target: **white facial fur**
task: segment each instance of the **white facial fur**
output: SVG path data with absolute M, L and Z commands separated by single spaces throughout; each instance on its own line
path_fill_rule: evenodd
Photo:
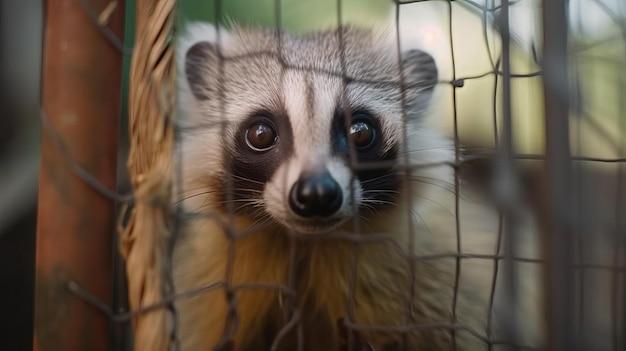
M 402 93 L 398 85 L 400 73 L 394 47 L 385 35 L 351 29 L 344 31 L 345 67 L 340 61 L 341 52 L 335 32 L 320 33 L 301 39 L 281 34 L 281 52 L 286 66 L 281 65 L 274 55 L 279 52 L 277 37 L 273 31 L 222 30 L 218 36 L 215 27 L 204 24 L 192 24 L 179 42 L 178 50 L 180 127 L 184 130 L 179 146 L 179 161 L 182 168 L 182 194 L 187 195 L 208 186 L 209 179 L 224 176 L 225 153 L 236 158 L 236 141 L 238 129 L 258 107 L 280 106 L 288 118 L 292 133 L 291 150 L 280 162 L 266 182 L 257 204 L 276 221 L 296 231 L 307 232 L 332 229 L 336 224 L 326 226 L 322 223 L 305 222 L 290 210 L 288 202 L 289 191 L 303 172 L 326 169 L 340 186 L 343 193 L 343 203 L 333 218 L 349 219 L 363 202 L 363 189 L 361 183 L 344 158 L 334 154 L 331 130 L 336 108 L 343 100 L 348 106 L 364 108 L 376 115 L 384 141 L 380 152 L 397 148 L 399 163 L 403 161 L 403 117 L 408 118 L 408 150 L 423 150 L 416 153 L 420 162 L 450 161 L 449 142 L 421 125 L 421 116 L 427 105 L 433 82 L 432 66 L 421 70 L 420 62 L 404 64 L 405 84 L 420 84 L 427 80 L 426 85 L 405 90 L 407 109 L 402 110 Z M 206 59 L 193 65 L 194 76 L 201 80 L 201 85 L 190 83 L 187 59 L 188 50 L 201 41 L 209 43 L 212 49 Z M 200 207 L 202 199 L 185 202 L 187 208 Z M 353 79 L 344 86 L 342 72 Z M 218 59 L 218 49 L 224 59 Z M 425 149 L 435 147 L 432 153 Z

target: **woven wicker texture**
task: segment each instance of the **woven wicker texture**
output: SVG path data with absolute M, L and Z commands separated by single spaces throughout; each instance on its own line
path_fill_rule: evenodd
M 165 262 L 169 230 L 169 199 L 171 191 L 170 163 L 173 150 L 174 136 L 171 126 L 173 99 L 173 51 L 171 36 L 174 20 L 174 0 L 137 0 L 136 37 L 130 77 L 129 112 L 129 128 L 131 143 L 128 164 L 129 172 L 136 198 L 128 223 L 121 232 L 122 244 L 121 250 L 127 264 L 129 304 L 132 310 L 145 310 L 133 320 L 135 350 L 167 350 L 170 339 L 167 327 L 170 316 L 167 308 L 145 309 L 150 306 L 160 305 L 164 298 L 170 294 Z

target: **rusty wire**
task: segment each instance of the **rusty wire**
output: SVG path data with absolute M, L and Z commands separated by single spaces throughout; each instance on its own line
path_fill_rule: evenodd
M 547 262 L 541 257 L 519 257 L 511 246 L 503 251 L 505 227 L 509 213 L 499 215 L 497 243 L 493 254 L 475 254 L 463 252 L 460 210 L 460 187 L 458 169 L 462 163 L 457 111 L 457 89 L 463 88 L 465 81 L 493 77 L 494 83 L 492 92 L 494 144 L 497 150 L 485 150 L 476 157 L 498 155 L 503 144 L 512 142 L 511 131 L 500 136 L 497 121 L 498 84 L 501 78 L 507 86 L 512 79 L 525 79 L 543 76 L 542 72 L 511 72 L 509 59 L 506 53 L 494 61 L 486 29 L 501 11 L 521 3 L 525 0 L 510 1 L 497 5 L 495 0 L 487 1 L 485 6 L 470 0 L 455 1 L 474 10 L 482 17 L 484 48 L 489 51 L 491 71 L 468 76 L 457 76 L 455 67 L 452 0 L 395 0 L 397 37 L 400 36 L 399 24 L 402 5 L 428 1 L 438 1 L 447 3 L 449 35 L 449 47 L 452 54 L 452 79 L 438 83 L 452 87 L 455 159 L 453 163 L 411 164 L 406 156 L 399 167 L 406 175 L 405 183 L 410 190 L 412 171 L 419 168 L 445 165 L 454 168 L 454 184 L 455 204 L 454 213 L 456 244 L 456 252 L 425 255 L 416 255 L 414 248 L 413 234 L 409 236 L 409 247 L 403 247 L 386 233 L 359 236 L 359 219 L 354 217 L 355 231 L 328 235 L 309 235 L 301 240 L 344 240 L 356 246 L 382 242 L 390 242 L 401 257 L 405 258 L 411 268 L 411 298 L 415 295 L 415 262 L 434 260 L 454 260 L 455 270 L 450 319 L 432 321 L 422 324 L 416 324 L 412 315 L 412 303 L 408 303 L 406 316 L 400 317 L 405 322 L 399 326 L 363 325 L 355 324 L 352 312 L 355 302 L 354 285 L 350 286 L 347 303 L 349 312 L 343 322 L 348 331 L 348 350 L 352 348 L 359 331 L 377 331 L 407 334 L 416 330 L 447 330 L 451 336 L 451 349 L 456 350 L 457 333 L 464 332 L 480 340 L 491 350 L 495 347 L 507 346 L 516 349 L 543 349 L 543 345 L 521 345 L 510 330 L 505 340 L 495 338 L 493 333 L 494 295 L 500 284 L 498 271 L 502 261 L 506 261 L 509 270 L 515 262 L 543 265 Z M 176 300 L 187 299 L 219 288 L 226 293 L 229 306 L 228 321 L 220 345 L 228 346 L 237 327 L 238 318 L 236 292 L 243 290 L 275 290 L 286 300 L 285 321 L 271 347 L 276 350 L 282 337 L 295 328 L 298 332 L 298 349 L 303 349 L 301 320 L 302 314 L 294 300 L 297 295 L 295 280 L 296 234 L 291 235 L 289 280 L 286 284 L 233 284 L 234 243 L 243 236 L 253 234 L 257 227 L 237 233 L 232 228 L 234 210 L 232 201 L 228 201 L 229 217 L 224 219 L 215 214 L 182 213 L 179 208 L 171 209 L 174 218 L 181 220 L 195 216 L 214 216 L 225 229 L 230 243 L 229 258 L 224 279 L 189 291 L 176 292 L 157 303 L 130 311 L 115 311 L 73 281 L 66 282 L 69 291 L 99 310 L 115 323 L 128 323 L 138 316 L 164 308 L 171 308 Z M 568 263 L 569 268 L 582 274 L 591 269 L 612 272 L 612 296 L 614 311 L 612 318 L 612 350 L 624 350 L 626 339 L 619 325 L 623 328 L 626 306 L 622 297 L 622 311 L 618 310 L 620 294 L 626 294 L 624 286 L 626 267 L 624 248 L 625 217 L 623 213 L 623 186 L 624 142 L 623 137 L 617 149 L 621 157 L 608 158 L 585 156 L 572 156 L 569 161 L 619 164 L 615 209 L 618 220 L 614 231 L 618 243 L 612 265 L 586 262 L 581 254 L 576 263 Z M 494 268 L 488 300 L 487 323 L 485 330 L 480 330 L 475 326 L 462 325 L 458 320 L 457 301 L 463 260 L 485 260 L 493 263 Z M 276 29 L 278 34 L 278 52 L 267 51 L 229 58 L 219 53 L 219 72 L 223 72 L 223 65 L 230 60 L 238 60 L 254 55 L 265 55 L 274 57 L 281 63 L 283 75 L 286 70 L 296 70 L 340 77 L 343 83 L 344 95 L 347 84 L 354 82 L 366 84 L 388 84 L 400 87 L 402 94 L 402 106 L 406 106 L 405 90 L 409 88 L 405 83 L 401 72 L 399 81 L 368 81 L 346 75 L 344 59 L 342 31 L 338 30 L 342 67 L 340 72 L 319 71 L 309 67 L 299 67 L 287 64 L 282 57 L 280 31 L 282 26 L 281 0 L 275 0 Z M 72 157 L 43 111 L 41 115 L 45 133 L 50 136 L 75 175 L 104 197 L 114 202 L 131 204 L 143 200 L 131 194 L 122 194 L 105 187 Z M 102 34 L 103 38 L 117 48 L 121 55 L 132 55 L 132 49 L 125 46 L 123 41 L 98 20 L 98 16 L 88 0 L 78 0 L 86 14 Z M 617 15 L 599 0 L 593 0 L 622 29 L 621 36 L 607 39 L 626 41 L 626 32 L 622 14 Z M 516 153 L 512 148 L 506 151 L 511 160 L 529 160 L 545 162 L 545 155 Z M 225 121 L 221 124 L 184 126 L 176 130 L 177 138 L 194 129 L 221 128 L 223 132 L 227 126 Z M 221 1 L 217 0 L 215 9 L 219 43 L 220 31 Z M 595 43 L 572 48 L 572 55 L 581 55 Z M 337 0 L 337 22 L 339 28 L 343 25 L 341 0 Z M 353 261 L 352 284 L 356 281 L 358 256 L 355 252 Z M 384 163 L 368 163 L 366 167 L 377 168 L 389 166 Z M 508 25 L 502 37 L 508 43 Z M 583 289 L 585 278 L 579 278 L 579 288 Z M 413 222 L 409 221 L 409 232 L 414 234 Z M 514 271 L 508 270 L 508 278 L 512 282 Z M 579 329 L 585 326 L 580 312 Z M 626 110 L 625 102 L 622 98 L 620 111 Z M 408 138 L 405 122 L 402 137 Z M 619 90 L 626 89 L 626 84 L 623 79 Z M 504 104 L 510 104 L 510 96 L 505 96 Z M 224 110 L 224 99 L 222 95 L 220 109 Z M 220 78 L 217 86 L 222 86 L 224 81 Z M 232 190 L 232 180 L 227 187 Z M 227 191 L 227 196 L 232 196 L 232 191 Z M 402 50 L 398 41 L 397 50 Z M 356 170 L 363 165 L 354 165 Z M 508 240 L 508 245 L 515 241 Z

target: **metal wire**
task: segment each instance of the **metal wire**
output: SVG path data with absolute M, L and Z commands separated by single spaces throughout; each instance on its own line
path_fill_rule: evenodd
M 174 302 L 202 295 L 210 291 L 222 290 L 227 299 L 228 310 L 226 325 L 218 349 L 231 347 L 239 322 L 237 293 L 244 290 L 274 290 L 284 302 L 285 322 L 275 336 L 270 349 L 277 350 L 286 336 L 296 330 L 298 351 L 304 348 L 302 320 L 304 316 L 297 303 L 297 259 L 298 245 L 305 245 L 307 241 L 334 240 L 349 242 L 354 249 L 350 286 L 346 301 L 348 314 L 341 322 L 347 331 L 347 350 L 354 350 L 362 332 L 400 333 L 405 336 L 404 343 L 406 349 L 408 334 L 415 331 L 444 330 L 450 333 L 451 350 L 459 349 L 458 336 L 463 333 L 483 342 L 490 351 L 501 347 L 532 350 L 545 349 L 546 345 L 525 345 L 518 340 L 514 313 L 503 339 L 494 329 L 497 289 L 505 289 L 510 296 L 509 302 L 516 303 L 517 286 L 515 265 L 522 263 L 544 266 L 548 263 L 544 256 L 526 257 L 518 255 L 511 233 L 516 231 L 512 208 L 521 204 L 513 203 L 499 215 L 496 244 L 492 254 L 464 253 L 462 242 L 460 166 L 473 158 L 491 158 L 504 154 L 506 172 L 517 173 L 513 166 L 519 161 L 535 161 L 545 163 L 546 156 L 542 154 L 515 153 L 511 112 L 511 81 L 515 79 L 550 78 L 543 75 L 546 68 L 535 72 L 513 72 L 510 64 L 508 10 L 526 0 L 509 1 L 496 4 L 495 0 L 486 0 L 484 5 L 471 0 L 422 0 L 405 1 L 395 0 L 395 28 L 398 39 L 397 50 L 400 58 L 400 14 L 404 5 L 430 1 L 446 3 L 448 35 L 452 69 L 452 78 L 438 83 L 451 88 L 454 152 L 454 162 L 411 163 L 406 150 L 398 168 L 403 171 L 406 189 L 411 195 L 411 171 L 427 167 L 448 166 L 454 168 L 454 218 L 456 243 L 454 252 L 419 255 L 415 253 L 415 224 L 408 215 L 409 244 L 407 248 L 396 242 L 389 233 L 370 233 L 361 236 L 358 217 L 354 218 L 354 232 L 339 232 L 328 235 L 290 235 L 289 278 L 285 284 L 235 283 L 233 277 L 235 266 L 236 241 L 257 231 L 262 224 L 238 232 L 234 230 L 234 201 L 227 201 L 227 219 L 215 213 L 184 213 L 179 206 L 172 208 L 172 214 L 179 222 L 197 216 L 219 219 L 229 241 L 228 258 L 223 279 L 189 291 L 173 291 L 162 302 L 133 311 L 115 311 L 73 281 L 66 282 L 69 291 L 103 313 L 114 323 L 127 323 L 140 315 L 164 308 L 174 309 Z M 405 259 L 410 269 L 409 299 L 405 316 L 397 316 L 402 325 L 361 325 L 355 322 L 356 293 L 355 288 L 359 258 L 357 247 L 385 242 L 392 245 L 399 256 Z M 626 216 L 624 212 L 626 189 L 623 185 L 626 141 L 621 134 L 621 140 L 613 142 L 618 152 L 616 158 L 574 155 L 568 158 L 568 162 L 591 164 L 616 164 L 618 168 L 614 209 L 616 221 L 614 231 L 615 247 L 611 264 L 586 262 L 583 252 L 583 237 L 577 237 L 577 262 L 563 262 L 565 269 L 579 272 L 578 287 L 578 332 L 591 327 L 588 318 L 582 318 L 586 312 L 584 294 L 593 288 L 585 285 L 590 280 L 582 276 L 584 272 L 599 271 L 611 273 L 611 350 L 625 350 L 624 321 L 626 310 L 626 292 L 624 275 L 626 271 Z M 493 128 L 495 150 L 485 150 L 467 158 L 462 155 L 462 140 L 460 136 L 457 91 L 465 86 L 465 81 L 485 79 L 493 76 L 492 102 Z M 282 76 L 289 70 L 307 72 L 341 78 L 344 97 L 348 83 L 400 87 L 403 110 L 403 139 L 408 140 L 405 106 L 407 102 L 406 89 L 417 88 L 406 84 L 399 58 L 400 76 L 399 81 L 368 81 L 358 77 L 350 77 L 346 71 L 342 30 L 336 30 L 340 49 L 341 72 L 335 72 L 288 64 L 283 58 L 281 33 L 282 23 L 282 1 L 274 1 L 278 49 L 228 57 L 219 50 L 222 12 L 222 1 L 215 2 L 216 25 L 218 36 L 219 107 L 223 115 L 226 110 L 222 75 L 225 63 L 257 56 L 273 57 L 281 64 Z M 449 319 L 416 323 L 413 310 L 416 297 L 416 263 L 421 262 L 453 260 L 455 269 Z M 473 9 L 481 19 L 484 49 L 488 52 L 491 71 L 457 77 L 454 32 L 454 3 Z M 489 284 L 487 322 L 485 327 L 460 323 L 459 294 L 463 263 L 467 260 L 481 260 L 492 264 L 493 270 Z M 42 123 L 75 175 L 104 197 L 114 202 L 129 203 L 140 201 L 131 194 L 121 194 L 102 185 L 68 154 L 61 138 L 42 112 Z M 607 60 L 603 57 L 584 56 L 585 52 L 605 42 L 626 42 L 625 16 L 599 0 L 593 0 L 620 29 L 620 34 L 570 48 L 570 54 L 589 60 Z M 104 38 L 118 49 L 121 55 L 132 55 L 132 51 L 104 25 L 100 24 L 96 13 L 88 0 L 74 0 L 79 2 Z M 488 31 L 495 17 L 504 17 L 501 30 L 503 51 L 501 57 L 494 59 Z M 227 126 L 225 121 L 219 124 L 184 126 L 176 130 L 177 138 L 184 138 L 188 133 L 209 128 L 220 128 L 224 137 Z M 388 167 L 388 163 L 378 161 L 359 166 L 352 147 L 350 151 L 353 170 Z M 499 83 L 503 88 L 503 126 L 498 126 L 498 99 Z M 337 28 L 343 28 L 342 1 L 337 0 Z M 599 135 L 613 135 L 590 119 L 586 120 Z M 226 196 L 232 200 L 233 180 L 227 180 Z M 626 87 L 626 80 L 622 77 L 615 89 L 622 92 Z M 172 348 L 177 350 L 179 341 L 173 328 Z M 625 99 L 621 99 L 618 111 L 626 111 Z M 177 236 L 181 225 L 174 225 L 173 237 Z M 504 271 L 505 287 L 499 282 Z M 576 339 L 573 334 L 565 338 Z M 501 269 L 505 260 L 506 270 Z

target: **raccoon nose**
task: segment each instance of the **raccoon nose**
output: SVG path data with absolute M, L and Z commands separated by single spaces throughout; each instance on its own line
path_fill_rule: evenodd
M 303 217 L 312 217 L 316 216 L 323 217 L 329 217 L 338 211 L 342 203 L 342 192 L 339 185 L 327 171 L 323 173 L 313 174 L 302 176 L 292 187 L 290 191 L 290 206 L 295 213 Z

